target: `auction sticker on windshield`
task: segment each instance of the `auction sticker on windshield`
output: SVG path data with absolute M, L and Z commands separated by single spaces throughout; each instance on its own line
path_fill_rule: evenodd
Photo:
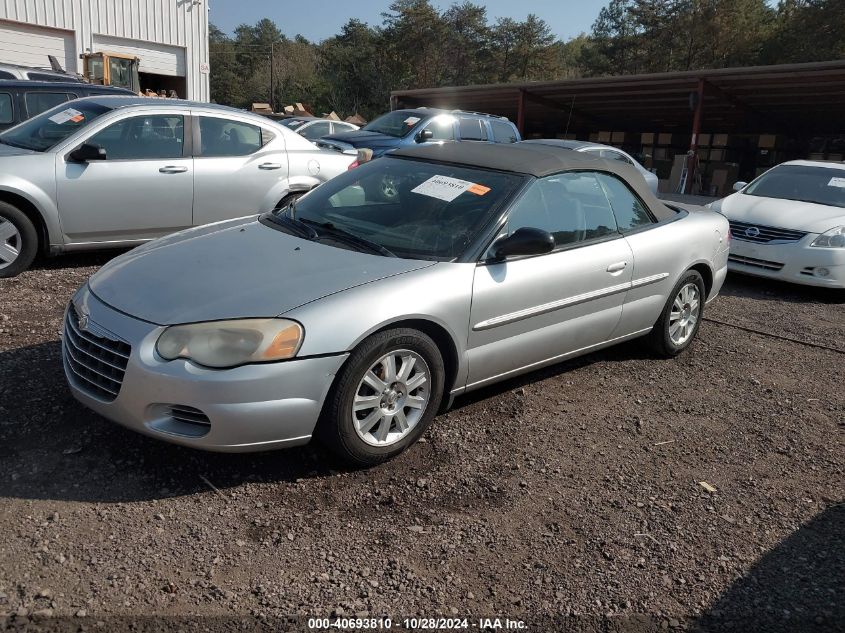
M 68 108 L 50 117 L 49 120 L 57 124 L 63 124 L 69 121 L 76 123 L 81 122 L 85 118 L 83 113 L 72 108 Z
M 834 177 L 828 182 L 828 186 L 838 187 L 841 188 L 845 188 L 845 178 L 841 177 Z
M 484 195 L 491 190 L 483 185 L 464 180 L 440 175 L 435 175 L 411 190 L 414 193 L 440 199 L 448 202 L 452 201 L 463 193 L 468 191 L 477 195 Z

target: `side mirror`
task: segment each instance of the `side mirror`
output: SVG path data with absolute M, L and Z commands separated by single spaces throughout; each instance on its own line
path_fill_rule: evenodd
M 433 131 L 429 129 L 424 129 L 419 132 L 416 136 L 416 143 L 422 143 L 432 139 L 434 136 Z
M 508 236 L 498 239 L 493 245 L 493 255 L 496 260 L 504 259 L 510 256 L 539 255 L 551 252 L 555 246 L 555 240 L 551 233 L 537 228 L 523 227 Z
M 105 160 L 107 159 L 107 154 L 106 149 L 95 144 L 88 143 L 84 143 L 71 152 L 69 156 L 70 159 L 75 162 L 85 162 Z
M 737 192 L 746 187 L 748 183 L 744 181 L 739 181 L 734 183 L 733 187 L 733 191 Z

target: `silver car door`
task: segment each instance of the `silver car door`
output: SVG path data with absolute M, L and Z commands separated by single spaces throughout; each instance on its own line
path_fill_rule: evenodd
M 249 122 L 198 113 L 195 117 L 199 127 L 199 148 L 195 152 L 194 223 L 198 225 L 268 211 L 279 200 L 267 201 L 267 195 L 280 181 L 288 178 L 289 168 L 284 139 L 281 132 Z
M 66 242 L 77 243 L 145 240 L 169 233 L 191 225 L 193 188 L 193 161 L 185 147 L 187 112 L 168 111 L 160 114 L 130 114 L 96 131 L 82 141 L 100 146 L 106 150 L 106 159 L 75 163 L 68 152 L 56 156 L 57 202 Z
M 672 246 L 690 241 L 681 222 L 669 222 L 657 223 L 647 206 L 623 180 L 610 174 L 599 174 L 598 179 L 612 207 L 619 229 L 630 246 L 633 254 L 632 289 L 627 293 L 622 318 L 614 335 L 621 336 L 641 331 L 654 325 L 663 307 L 674 282 L 674 277 L 683 264 L 680 260 L 683 250 Z
M 468 387 L 472 387 L 608 341 L 620 320 L 624 298 L 631 279 L 631 250 L 616 228 L 614 216 L 593 173 L 581 172 L 552 176 L 533 183 L 511 210 L 503 234 L 508 234 L 523 226 L 548 230 L 555 238 L 556 250 L 548 254 L 498 262 L 487 260 L 478 264 L 474 278 L 468 351 L 469 369 Z

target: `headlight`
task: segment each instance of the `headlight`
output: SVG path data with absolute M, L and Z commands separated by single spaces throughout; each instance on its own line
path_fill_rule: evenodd
M 841 226 L 830 229 L 821 235 L 812 242 L 811 246 L 816 247 L 839 248 L 845 248 L 845 226 Z
M 292 320 L 271 318 L 267 319 L 247 319 L 201 323 L 168 327 L 161 335 L 156 344 L 156 350 L 161 357 L 167 360 L 182 358 L 190 359 L 198 364 L 215 368 L 225 368 L 251 363 L 284 360 L 295 356 L 301 345 L 304 335 L 302 326 Z

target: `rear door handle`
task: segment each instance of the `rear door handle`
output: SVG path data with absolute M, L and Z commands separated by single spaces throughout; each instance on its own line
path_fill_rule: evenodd
M 606 268 L 607 272 L 612 273 L 617 273 L 623 271 L 627 265 L 626 260 L 621 262 L 613 263 Z
M 188 167 L 184 166 L 166 166 L 159 169 L 159 172 L 167 174 L 183 173 L 188 171 Z
M 263 163 L 258 166 L 259 169 L 266 170 L 273 170 L 280 169 L 283 165 L 279 163 Z

